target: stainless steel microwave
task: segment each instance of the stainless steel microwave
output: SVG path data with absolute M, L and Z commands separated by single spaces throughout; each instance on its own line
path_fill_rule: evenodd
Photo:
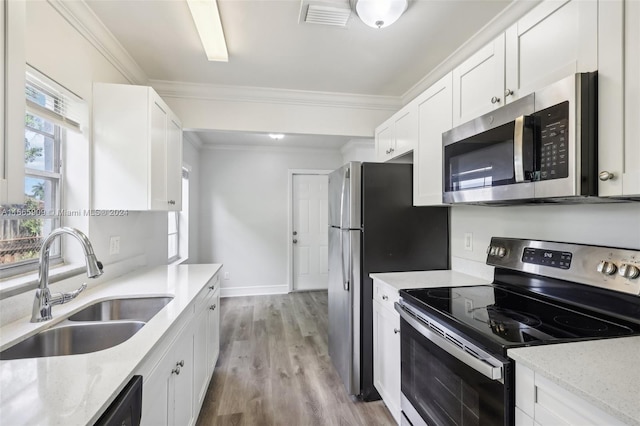
M 471 121 L 443 133 L 443 202 L 448 203 L 489 204 L 495 203 L 502 204 L 549 200 L 558 202 L 574 200 L 578 197 L 588 197 L 597 196 L 597 72 L 575 74 Z

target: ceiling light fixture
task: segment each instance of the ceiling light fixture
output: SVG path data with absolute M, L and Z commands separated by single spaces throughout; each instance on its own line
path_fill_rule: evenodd
M 217 61 L 228 62 L 228 53 L 218 7 L 216 0 L 187 0 L 187 2 L 207 57 L 209 61 Z
M 283 139 L 285 135 L 283 134 L 269 134 L 270 139 L 279 140 Z
M 408 0 L 351 0 L 360 19 L 367 25 L 374 28 L 384 28 L 396 22 L 408 7 Z

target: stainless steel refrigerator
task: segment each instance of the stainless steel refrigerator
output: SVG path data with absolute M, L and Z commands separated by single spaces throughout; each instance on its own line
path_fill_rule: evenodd
M 329 278 L 328 301 L 329 329 L 329 354 L 349 394 L 358 396 L 367 402 L 381 398 L 373 385 L 373 282 L 368 274 L 378 272 L 449 269 L 449 209 L 445 207 L 413 207 L 412 164 L 367 163 L 351 162 L 329 175 Z

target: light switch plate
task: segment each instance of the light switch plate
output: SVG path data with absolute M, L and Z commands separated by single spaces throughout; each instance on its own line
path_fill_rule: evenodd
M 111 255 L 115 255 L 120 253 L 120 236 L 111 236 L 110 239 L 109 254 Z
M 464 250 L 469 251 L 473 251 L 473 237 L 472 233 L 465 233 L 464 236 Z

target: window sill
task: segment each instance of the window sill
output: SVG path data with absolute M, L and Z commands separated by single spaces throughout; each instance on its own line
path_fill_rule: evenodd
M 20 276 L 7 278 L 0 281 L 0 300 L 23 293 L 30 290 L 37 288 L 38 284 L 38 272 L 32 272 Z M 85 268 L 84 264 L 62 264 L 50 269 L 48 283 L 54 283 L 66 279 L 84 272 Z

